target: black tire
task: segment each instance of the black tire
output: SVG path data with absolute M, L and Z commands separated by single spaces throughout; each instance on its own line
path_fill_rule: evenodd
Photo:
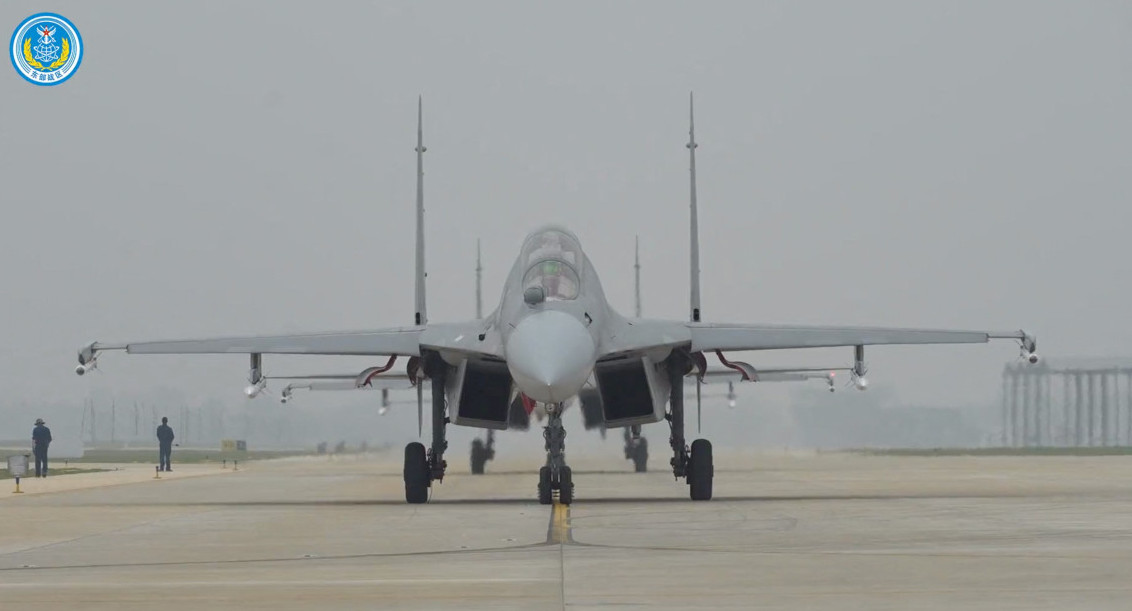
M 635 472 L 642 473 L 647 472 L 648 450 L 647 439 L 642 437 L 639 440 L 633 459 L 635 470 Z
M 697 438 L 691 446 L 690 466 L 687 477 L 690 490 L 691 500 L 708 500 L 712 498 L 714 472 L 711 443 L 707 440 Z
M 569 467 L 564 466 L 559 469 L 559 502 L 564 505 L 570 505 L 573 500 L 573 496 L 574 486 L 572 480 L 572 473 Z
M 538 497 L 539 503 L 543 505 L 548 505 L 552 503 L 551 471 L 549 467 L 545 466 L 539 470 Z
M 483 474 L 485 471 L 485 465 L 487 460 L 486 451 L 480 446 L 473 444 L 471 451 L 471 457 L 470 461 L 471 471 L 472 474 Z
M 403 477 L 404 475 L 406 501 L 411 504 L 418 504 L 427 502 L 430 483 L 430 472 L 424 445 L 418 442 L 413 442 L 406 445 Z

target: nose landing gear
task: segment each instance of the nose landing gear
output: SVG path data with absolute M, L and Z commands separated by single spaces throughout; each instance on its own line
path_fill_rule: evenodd
M 573 486 L 571 469 L 565 464 L 564 447 L 564 440 L 566 433 L 561 421 L 561 415 L 564 405 L 560 403 L 547 405 L 548 424 L 544 429 L 544 438 L 546 443 L 547 459 L 546 465 L 539 469 L 538 497 L 540 504 L 551 504 L 553 500 L 553 491 L 558 490 L 558 501 L 563 504 L 568 505 L 572 503 L 574 490 Z

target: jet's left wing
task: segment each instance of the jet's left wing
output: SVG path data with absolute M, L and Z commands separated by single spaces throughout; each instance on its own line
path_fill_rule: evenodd
M 751 382 L 771 382 L 804 381 L 816 379 L 830 380 L 834 377 L 836 371 L 852 371 L 847 367 L 837 367 L 833 368 L 755 368 L 753 377 L 748 378 L 744 372 L 734 369 L 710 369 L 703 373 L 704 381 Z M 691 375 L 695 375 L 694 371 Z
M 690 331 L 692 352 L 723 350 L 735 351 L 877 345 L 896 345 L 985 343 L 992 339 L 1017 339 L 1028 357 L 1036 363 L 1036 339 L 1023 331 L 995 332 L 872 327 L 845 327 L 705 323 L 686 323 Z

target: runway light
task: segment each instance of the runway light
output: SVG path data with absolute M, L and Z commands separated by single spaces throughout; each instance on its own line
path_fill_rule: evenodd
M 735 399 L 730 399 L 728 403 L 729 408 L 735 408 L 737 403 Z

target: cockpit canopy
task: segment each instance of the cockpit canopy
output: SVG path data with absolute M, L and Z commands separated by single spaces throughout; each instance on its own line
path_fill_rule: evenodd
M 523 245 L 521 259 L 529 267 L 523 278 L 523 289 L 540 285 L 545 291 L 547 300 L 572 300 L 578 297 L 580 286 L 579 269 L 582 263 L 582 253 L 580 245 L 576 239 L 566 231 L 550 228 L 532 234 Z
M 521 257 L 528 266 L 541 259 L 557 259 L 578 268 L 582 257 L 580 245 L 576 239 L 567 232 L 556 229 L 545 229 L 529 236 L 523 246 Z
M 543 259 L 528 270 L 523 279 L 523 290 L 541 285 L 548 300 L 572 300 L 578 297 L 580 284 L 577 272 L 569 265 L 561 261 L 552 259 Z

